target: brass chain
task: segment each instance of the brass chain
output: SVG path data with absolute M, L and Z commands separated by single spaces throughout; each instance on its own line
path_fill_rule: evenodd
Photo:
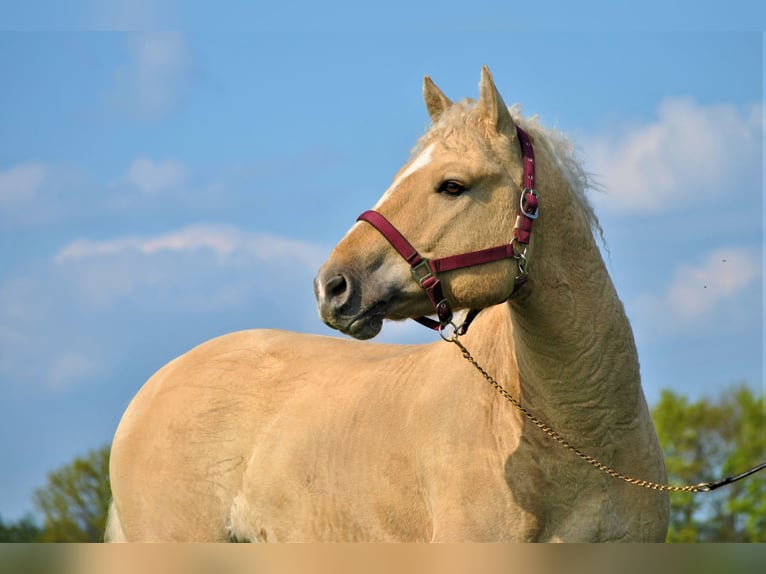
M 458 339 L 458 335 L 454 333 L 448 338 L 443 338 L 447 341 L 454 343 L 461 351 L 464 358 L 475 367 L 492 387 L 526 417 L 530 421 L 550 438 L 575 455 L 599 470 L 613 477 L 637 486 L 659 491 L 674 492 L 685 492 L 689 493 L 706 492 L 711 490 L 711 483 L 704 482 L 694 485 L 676 486 L 657 483 L 651 481 L 630 477 L 606 465 L 595 458 L 584 453 L 565 439 L 548 425 L 539 419 L 530 412 L 483 368 L 474 358 L 468 350 Z

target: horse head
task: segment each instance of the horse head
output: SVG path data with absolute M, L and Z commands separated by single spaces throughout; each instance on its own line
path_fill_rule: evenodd
M 504 248 L 511 254 L 488 261 L 439 272 L 440 296 L 450 309 L 481 308 L 504 301 L 514 290 L 520 274 L 520 254 L 513 249 L 514 227 L 524 184 L 521 149 L 517 141 L 521 134 L 496 88 L 489 70 L 485 67 L 482 72 L 479 101 L 451 102 L 427 76 L 424 81 L 424 99 L 432 124 L 416 145 L 409 162 L 403 166 L 372 211 L 395 231 L 390 231 L 427 262 L 460 254 Z M 370 219 L 365 219 L 366 212 L 337 245 L 318 273 L 314 285 L 320 317 L 328 325 L 358 339 L 372 338 L 380 332 L 383 319 L 401 320 L 431 314 L 438 303 L 422 284 L 423 266 L 418 270 L 392 238 Z

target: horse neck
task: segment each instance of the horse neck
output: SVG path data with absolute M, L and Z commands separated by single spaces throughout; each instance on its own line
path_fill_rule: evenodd
M 540 189 L 541 214 L 534 227 L 528 282 L 500 313 L 495 313 L 495 333 L 506 333 L 502 342 L 493 334 L 484 335 L 484 346 L 503 372 L 518 372 L 517 388 L 527 405 L 563 430 L 575 428 L 581 437 L 590 425 L 595 440 L 605 424 L 628 423 L 643 412 L 638 361 L 631 328 L 602 258 L 583 207 L 567 187 L 548 194 Z M 540 180 L 562 186 L 568 185 L 554 166 L 543 157 L 538 162 Z M 583 406 L 601 408 L 599 420 L 583 420 Z M 488 349 L 499 346 L 504 350 L 508 358 Z

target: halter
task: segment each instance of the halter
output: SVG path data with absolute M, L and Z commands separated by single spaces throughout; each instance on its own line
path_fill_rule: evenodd
M 439 321 L 424 316 L 413 319 L 427 327 L 439 331 L 451 324 L 453 313 L 449 302 L 444 295 L 439 277 L 440 273 L 511 258 L 517 262 L 518 271 L 510 297 L 527 281 L 527 258 L 526 253 L 534 220 L 538 217 L 539 211 L 538 193 L 535 189 L 535 170 L 534 149 L 527 133 L 516 125 L 519 142 L 521 147 L 524 173 L 519 203 L 519 212 L 514 226 L 513 237 L 510 243 L 462 254 L 433 259 L 424 258 L 384 216 L 373 210 L 364 211 L 356 221 L 366 221 L 381 233 L 410 266 L 413 278 L 423 288 L 436 312 Z M 470 309 L 465 320 L 456 330 L 459 335 L 464 334 L 481 309 Z M 523 245 L 518 253 L 514 244 Z

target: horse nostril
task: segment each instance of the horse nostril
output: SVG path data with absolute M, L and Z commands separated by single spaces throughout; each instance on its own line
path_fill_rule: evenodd
M 326 293 L 330 299 L 338 299 L 344 295 L 347 290 L 348 286 L 347 280 L 344 276 L 339 274 L 331 278 L 326 285 Z
M 354 287 L 353 278 L 344 273 L 330 272 L 324 273 L 320 272 L 314 283 L 317 302 L 319 306 L 320 315 L 329 317 L 343 314 L 356 299 L 354 293 Z

